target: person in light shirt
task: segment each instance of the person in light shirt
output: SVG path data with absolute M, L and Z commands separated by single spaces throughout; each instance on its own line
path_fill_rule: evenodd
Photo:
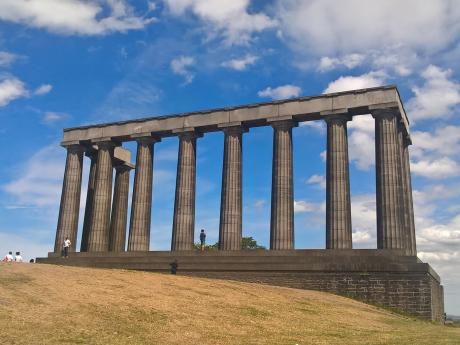
M 14 260 L 14 258 L 11 251 L 4 257 L 3 261 L 6 262 L 13 262 Z
M 23 262 L 23 259 L 21 255 L 20 256 L 20 252 L 16 252 L 16 254 L 14 260 L 16 262 Z
M 67 258 L 68 257 L 69 247 L 70 249 L 71 242 L 67 236 L 63 244 L 64 254 L 64 258 Z

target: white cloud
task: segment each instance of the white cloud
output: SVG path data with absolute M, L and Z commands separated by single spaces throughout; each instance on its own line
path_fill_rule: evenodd
M 27 97 L 29 94 L 23 82 L 15 77 L 8 77 L 0 81 L 0 107 L 5 106 L 15 99 L 20 98 Z
M 70 115 L 66 113 L 58 112 L 45 112 L 45 113 L 42 119 L 42 122 L 46 124 L 53 124 L 67 119 L 70 118 Z
M 193 81 L 194 75 L 191 71 L 188 70 L 188 67 L 192 66 L 195 64 L 195 60 L 193 57 L 187 56 L 180 56 L 180 57 L 173 59 L 170 64 L 172 70 L 175 74 L 183 76 L 185 79 L 185 84 L 191 83 Z
M 416 162 L 411 162 L 411 172 L 414 174 L 433 179 L 441 179 L 449 177 L 453 177 L 457 176 L 460 172 L 460 165 L 455 161 L 447 157 L 442 157 L 442 158 L 431 160 L 420 160 Z
M 381 50 L 396 44 L 414 51 L 430 52 L 442 50 L 447 47 L 460 36 L 460 9 L 455 0 L 424 2 L 422 6 L 419 0 L 407 0 L 403 2 L 396 0 L 380 0 L 376 1 L 358 0 L 345 1 L 327 0 L 312 0 L 308 1 L 294 0 L 278 0 L 275 12 L 282 31 L 282 35 L 294 49 L 311 55 L 322 56 L 333 56 L 365 52 L 371 50 Z M 366 15 L 356 15 L 362 13 Z
M 375 87 L 383 85 L 387 76 L 381 71 L 373 71 L 359 76 L 341 76 L 336 80 L 329 83 L 327 87 L 324 91 L 324 93 L 332 93 L 360 89 Z
M 146 18 L 135 15 L 132 7 L 128 5 L 125 0 L 90 0 L 86 1 L 74 0 L 4 0 L 0 2 L 0 19 L 22 24 L 36 28 L 42 28 L 54 33 L 65 35 L 103 35 L 115 32 L 124 32 L 143 28 L 154 20 L 154 18 Z
M 431 132 L 419 131 L 415 131 L 411 133 L 411 136 L 413 144 L 411 147 L 411 157 L 423 158 L 428 156 L 427 155 L 438 157 L 441 155 L 448 156 L 457 156 L 460 149 L 460 126 L 447 125 L 447 126 L 438 128 Z
M 327 188 L 326 187 L 326 180 L 324 175 L 315 175 L 317 174 L 310 176 L 307 181 L 307 185 L 308 184 L 316 185 L 323 189 Z
M 267 97 L 276 100 L 285 99 L 299 96 L 301 92 L 301 88 L 297 86 L 291 85 L 287 84 L 289 85 L 285 85 L 274 88 L 268 87 L 265 89 L 258 92 L 258 96 L 261 97 Z
M 57 145 L 52 145 L 43 148 L 33 155 L 25 164 L 21 169 L 16 179 L 2 186 L 5 191 L 14 198 L 14 205 L 33 207 L 44 207 L 58 205 L 59 203 L 62 186 L 62 181 L 65 164 L 65 150 Z
M 370 169 L 375 164 L 375 122 L 371 115 L 364 115 L 362 116 L 354 116 L 352 121 L 348 122 L 348 127 L 350 131 L 348 140 L 349 148 L 349 158 L 351 162 L 355 163 L 358 169 L 366 171 Z
M 301 213 L 314 212 L 319 210 L 319 205 L 314 203 L 308 202 L 302 200 L 296 201 L 295 199 L 294 204 L 294 212 L 297 213 Z
M 48 84 L 44 84 L 40 86 L 34 91 L 35 96 L 36 95 L 43 95 L 49 93 L 52 89 L 52 85 Z
M 224 61 L 221 65 L 224 67 L 230 68 L 239 71 L 241 71 L 245 70 L 248 66 L 253 65 L 257 61 L 258 57 L 253 55 L 248 54 L 244 57 L 239 59 L 233 59 L 226 61 Z
M 460 83 L 450 79 L 453 70 L 448 69 L 444 70 L 434 65 L 430 65 L 423 71 L 422 76 L 424 80 L 424 84 L 420 87 L 413 87 L 412 91 L 416 95 L 407 102 L 407 110 L 411 119 L 420 120 L 438 118 L 446 118 L 452 115 L 454 108 L 460 104 Z
M 321 58 L 318 67 L 319 72 L 324 72 L 332 70 L 342 66 L 344 66 L 349 69 L 352 69 L 362 64 L 365 59 L 365 55 L 359 54 L 353 53 L 355 54 L 348 54 L 338 58 L 330 57 L 325 56 Z
M 6 67 L 10 65 L 19 58 L 18 57 L 16 54 L 15 54 L 4 51 L 0 51 L 0 67 Z
M 351 206 L 352 224 L 353 232 L 352 237 L 355 248 L 377 248 L 376 235 L 376 199 L 375 194 L 360 194 L 351 196 Z
M 207 27 L 207 31 L 210 36 L 220 34 L 224 37 L 224 42 L 229 45 L 236 44 L 248 44 L 252 39 L 254 34 L 277 26 L 277 22 L 263 13 L 249 13 L 248 8 L 251 0 L 223 0 L 219 1 L 197 0 L 164 0 L 172 15 L 180 16 L 185 15 L 189 11 L 203 21 Z

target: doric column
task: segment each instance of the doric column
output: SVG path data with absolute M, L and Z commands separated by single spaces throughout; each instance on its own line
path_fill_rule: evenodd
M 347 121 L 352 119 L 346 115 L 326 117 L 327 127 L 327 150 L 326 173 L 326 249 L 352 249 L 352 244 L 351 210 L 350 191 L 348 150 L 347 135 Z
M 76 239 L 78 228 L 78 223 L 80 200 L 82 174 L 83 156 L 84 148 L 77 144 L 66 146 L 67 154 L 65 170 L 62 190 L 59 215 L 55 240 L 54 253 L 60 253 L 62 248 L 63 243 L 66 237 L 68 237 L 72 243 L 71 247 L 71 251 L 75 251 L 76 247 Z
M 87 250 L 88 241 L 91 223 L 91 220 L 93 208 L 93 203 L 95 186 L 97 165 L 97 151 L 92 150 L 86 153 L 91 161 L 89 176 L 88 181 L 87 194 L 85 208 L 84 220 L 83 224 L 81 244 L 80 251 L 85 253 Z
M 130 170 L 134 167 L 127 163 L 119 164 L 114 167 L 116 171 L 114 188 L 111 219 L 109 241 L 109 251 L 120 252 L 126 251 L 125 250 L 127 219 L 128 206 L 129 184 Z
M 108 251 L 109 239 L 110 217 L 112 190 L 113 168 L 113 155 L 115 143 L 110 141 L 102 141 L 96 143 L 98 147 L 98 152 L 95 187 L 93 205 L 93 211 L 91 219 L 91 225 L 89 235 L 87 252 L 99 252 Z
M 159 140 L 146 134 L 137 138 L 137 145 L 136 166 L 131 210 L 130 227 L 127 251 L 149 251 L 152 198 L 153 159 L 153 144 Z
M 401 153 L 400 152 L 401 162 L 401 175 L 402 189 L 403 211 L 404 230 L 406 249 L 408 255 L 416 255 L 416 245 L 415 232 L 414 215 L 411 180 L 409 153 L 409 146 L 411 143 L 410 139 L 406 132 L 402 123 L 399 123 L 398 137 Z
M 224 134 L 224 152 L 222 180 L 219 237 L 219 250 L 241 250 L 242 226 L 242 134 L 245 130 L 239 123 L 234 126 L 223 128 Z
M 194 245 L 195 209 L 196 168 L 196 139 L 198 135 L 192 131 L 179 133 L 179 148 L 177 170 L 175 200 L 173 224 L 171 250 L 192 250 Z
M 271 211 L 270 242 L 270 249 L 275 250 L 286 250 L 295 248 L 294 241 L 294 206 L 293 183 L 292 141 L 292 128 L 298 124 L 294 121 L 288 119 L 281 121 L 276 121 L 271 123 L 274 130 L 273 143 L 272 182 Z
M 376 192 L 377 214 L 377 245 L 379 249 L 404 249 L 403 226 L 401 212 L 402 211 L 401 198 L 401 177 L 400 154 L 398 138 L 398 121 L 396 112 L 392 110 L 375 110 L 372 115 L 375 119 L 375 139 L 376 161 Z

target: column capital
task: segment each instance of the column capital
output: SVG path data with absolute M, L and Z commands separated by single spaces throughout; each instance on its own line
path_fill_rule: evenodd
M 75 143 L 67 144 L 69 143 L 61 143 L 61 147 L 62 145 L 68 152 L 73 153 L 81 153 L 85 152 L 85 148 L 83 145 Z
M 154 136 L 149 132 L 150 133 L 138 133 L 130 135 L 130 139 L 135 140 L 138 144 L 142 144 L 146 145 L 155 143 L 161 141 L 161 138 Z
M 95 145 L 96 145 L 98 150 L 102 148 L 107 149 L 112 149 L 116 147 L 121 145 L 120 143 L 113 140 L 109 137 L 104 137 L 106 138 L 100 138 L 91 140 L 91 143 Z
M 203 134 L 199 132 L 196 131 L 195 128 L 191 127 L 186 127 L 188 128 L 177 129 L 172 131 L 173 134 L 177 134 L 178 137 L 182 139 L 193 139 L 198 138 L 203 136 Z
M 352 121 L 352 116 L 347 114 L 333 114 L 324 116 L 325 123 L 345 123 L 349 121 Z
M 398 115 L 398 111 L 396 109 L 390 108 L 380 108 L 382 109 L 377 109 L 371 110 L 371 114 L 375 119 L 380 118 L 392 118 L 397 116 Z
M 240 122 L 232 122 L 230 123 L 220 124 L 219 123 L 218 128 L 222 130 L 224 133 L 232 135 L 238 135 L 249 131 L 249 129 Z
M 296 127 L 298 126 L 298 122 L 294 120 L 290 119 L 267 119 L 267 122 L 275 129 L 288 130 L 294 127 Z
M 132 163 L 124 162 L 120 162 L 119 164 L 115 164 L 114 167 L 117 172 L 129 171 L 130 170 L 135 169 L 135 167 Z

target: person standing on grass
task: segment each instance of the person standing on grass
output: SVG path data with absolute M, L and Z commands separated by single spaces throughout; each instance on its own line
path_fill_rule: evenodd
M 23 259 L 21 255 L 20 256 L 20 252 L 16 252 L 16 254 L 14 260 L 16 262 L 23 262 Z
M 206 234 L 204 229 L 201 229 L 200 235 L 201 251 L 204 251 L 205 247 Z
M 69 249 L 71 244 L 71 242 L 67 236 L 63 244 L 64 256 L 64 258 L 68 258 Z

